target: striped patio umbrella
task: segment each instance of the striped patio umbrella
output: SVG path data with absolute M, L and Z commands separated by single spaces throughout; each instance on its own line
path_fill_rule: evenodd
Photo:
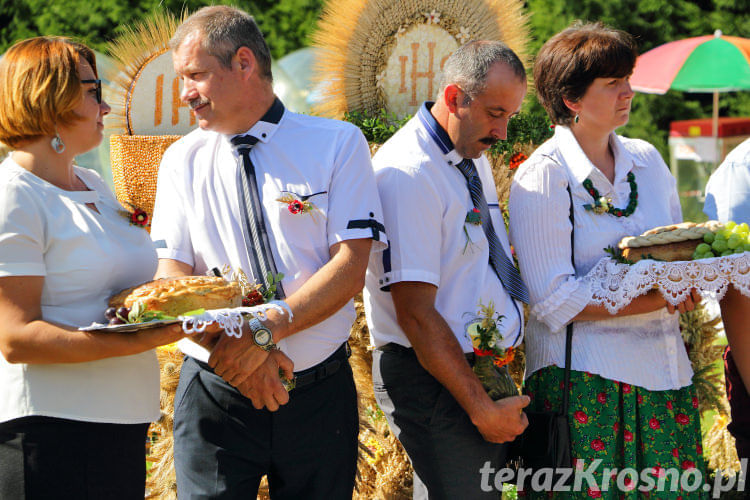
M 750 89 L 750 39 L 723 35 L 718 29 L 713 36 L 709 35 L 684 39 L 663 44 L 645 53 L 638 57 L 630 82 L 633 89 L 645 93 L 663 94 L 672 89 L 689 92 L 713 93 L 713 130 L 715 138 L 718 128 L 718 92 L 745 90 Z

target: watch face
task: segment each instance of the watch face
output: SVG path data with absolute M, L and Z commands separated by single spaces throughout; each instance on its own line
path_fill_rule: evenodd
M 270 330 L 264 328 L 258 330 L 254 332 L 254 339 L 256 344 L 260 346 L 265 346 L 271 343 L 272 337 Z

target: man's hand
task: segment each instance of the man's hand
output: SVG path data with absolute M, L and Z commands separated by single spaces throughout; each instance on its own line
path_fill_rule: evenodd
M 221 376 L 224 380 L 234 387 L 238 387 L 269 358 L 269 353 L 256 345 L 253 339 L 252 333 L 249 328 L 243 328 L 243 335 L 239 338 L 224 335 L 220 335 L 214 346 L 209 358 L 208 363 L 217 375 Z
M 472 416 L 472 421 L 487 442 L 502 443 L 511 441 L 521 434 L 528 425 L 528 420 L 526 414 L 521 410 L 529 404 L 530 400 L 529 396 L 515 396 L 496 401 L 483 412 L 476 416 Z
M 264 363 L 240 384 L 236 387 L 245 397 L 249 398 L 256 409 L 261 409 L 265 407 L 270 411 L 277 411 L 280 405 L 286 404 L 290 399 L 287 391 L 282 384 L 279 371 L 283 371 L 285 377 L 290 380 L 293 378 L 293 363 L 281 350 L 273 350 L 269 355 Z
M 200 345 L 209 351 L 213 350 L 221 335 L 225 331 L 216 323 L 211 323 L 206 326 L 203 332 L 199 333 L 195 333 L 186 338 Z

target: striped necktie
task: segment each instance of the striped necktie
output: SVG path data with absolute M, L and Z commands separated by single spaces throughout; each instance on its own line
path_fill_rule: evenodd
M 238 169 L 238 182 L 239 196 L 243 218 L 245 225 L 245 236 L 247 245 L 252 251 L 251 259 L 252 270 L 255 280 L 267 289 L 271 284 L 277 272 L 263 215 L 261 198 L 258 189 L 254 166 L 250 158 L 251 149 L 258 142 L 258 138 L 251 135 L 237 135 L 230 140 L 242 158 L 244 169 Z M 276 285 L 276 298 L 281 300 L 285 297 L 282 285 L 279 281 Z
M 528 304 L 529 300 L 528 290 L 517 269 L 505 253 L 496 233 L 491 220 L 488 206 L 483 193 L 482 183 L 472 159 L 464 159 L 456 165 L 466 179 L 473 204 L 480 212 L 481 222 L 489 244 L 489 255 L 490 263 L 501 282 L 511 297 Z

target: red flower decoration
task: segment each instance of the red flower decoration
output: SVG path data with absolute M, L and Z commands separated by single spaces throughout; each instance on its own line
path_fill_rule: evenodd
M 598 489 L 588 488 L 587 491 L 589 497 L 592 498 L 601 498 L 601 493 Z
M 528 156 L 523 153 L 519 152 L 511 156 L 509 162 L 509 170 L 513 170 L 517 169 L 520 165 L 522 163 L 528 159 Z
M 262 294 L 257 290 L 253 290 L 244 297 L 242 301 L 242 306 L 249 307 L 257 305 L 264 303 L 264 298 Z
M 686 415 L 682 413 L 678 413 L 675 419 L 677 423 L 682 425 L 686 425 L 690 422 L 690 418 Z
M 632 432 L 625 430 L 624 433 L 624 440 L 630 442 L 633 440 L 633 436 Z
M 693 397 L 692 400 L 692 404 L 693 408 L 698 408 L 699 404 L 699 402 L 697 397 Z
M 491 350 L 484 350 L 476 348 L 473 348 L 475 355 L 480 356 L 493 356 L 494 352 Z
M 607 398 L 606 393 L 602 392 L 597 395 L 597 401 L 602 404 L 604 404 L 607 402 Z
M 289 212 L 293 214 L 297 214 L 303 212 L 305 208 L 305 207 L 302 201 L 298 200 L 294 200 L 290 202 L 289 201 L 288 208 Z
M 667 409 L 671 410 L 673 409 L 673 405 L 672 401 L 668 401 L 666 404 Z
M 584 424 L 588 423 L 588 416 L 582 411 L 578 411 L 574 412 L 574 417 L 579 423 Z
M 598 438 L 595 438 L 591 443 L 591 448 L 596 451 L 600 451 L 604 449 L 606 447 L 605 446 L 602 440 Z
M 682 469 L 685 470 L 695 469 L 695 463 L 692 461 L 688 460 L 684 460 L 681 465 Z
M 673 448 L 672 453 L 673 457 L 677 458 L 679 456 L 679 452 L 678 448 Z
M 642 404 L 643 402 L 643 398 L 641 394 L 638 394 L 636 398 L 638 404 Z
M 614 433 L 618 433 L 619 429 L 619 422 L 615 422 L 613 425 L 613 429 Z
M 147 226 L 149 222 L 149 217 L 147 213 L 143 210 L 139 209 L 135 209 L 133 213 L 131 213 L 130 218 L 130 222 L 131 224 L 143 227 Z
M 546 411 L 550 411 L 552 408 L 552 406 L 549 400 L 545 399 L 544 403 L 544 407 Z
M 702 454 L 702 446 L 699 444 L 696 445 L 696 450 L 699 455 Z
M 649 421 L 649 425 L 651 429 L 655 429 L 655 430 L 660 428 L 660 424 L 659 420 L 655 418 L 651 418 Z
M 631 385 L 624 383 L 621 385 L 623 393 L 628 394 L 632 392 L 632 390 Z

